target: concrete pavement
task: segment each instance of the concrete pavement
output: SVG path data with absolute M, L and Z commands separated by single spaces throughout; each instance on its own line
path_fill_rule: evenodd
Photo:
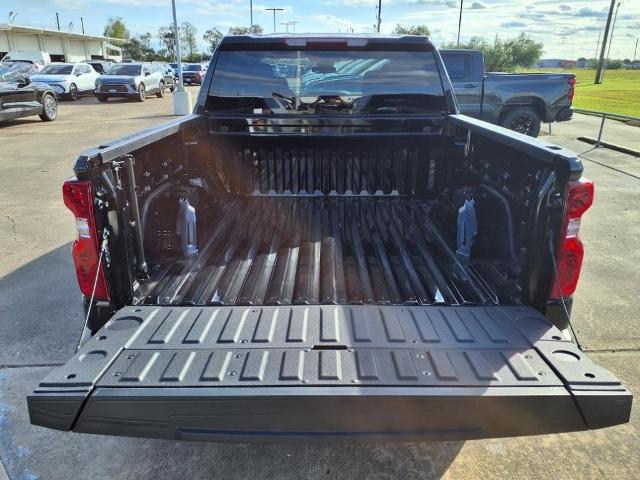
M 70 174 L 74 157 L 85 147 L 170 118 L 171 98 L 150 98 L 144 104 L 114 102 L 103 105 L 92 99 L 62 104 L 59 120 L 50 125 L 26 119 L 0 128 L 0 288 L 0 459 L 11 479 L 146 478 L 248 478 L 370 478 L 374 479 L 419 478 L 605 478 L 634 479 L 640 477 L 640 415 L 634 407 L 630 424 L 599 431 L 496 440 L 388 445 L 347 445 L 335 446 L 212 444 L 150 440 L 63 433 L 29 425 L 25 397 L 52 367 L 70 358 L 83 321 L 68 245 L 75 233 L 72 218 L 61 202 L 61 181 Z M 615 373 L 634 394 L 640 392 L 640 334 L 637 289 L 640 284 L 640 163 L 633 157 L 600 149 L 584 153 L 585 175 L 596 181 L 596 203 L 583 219 L 583 236 L 587 251 L 573 316 L 580 339 L 595 361 Z M 554 126 L 554 134 L 544 138 L 583 153 L 591 148 L 562 130 L 574 122 Z
M 597 140 L 602 118 L 575 113 L 571 121 L 552 124 L 552 134 L 568 138 L 588 137 Z M 603 130 L 602 141 L 628 148 L 636 152 L 640 152 L 640 127 L 629 125 L 623 122 L 607 119 Z M 548 125 L 543 125 L 541 131 L 544 133 L 548 132 Z

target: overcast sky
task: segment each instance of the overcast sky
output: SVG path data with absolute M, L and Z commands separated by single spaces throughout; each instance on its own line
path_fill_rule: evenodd
M 503 0 L 465 0 L 464 5 L 461 38 L 466 39 L 476 35 L 505 38 L 514 36 L 523 31 L 545 44 L 544 57 L 563 58 L 594 57 L 599 34 L 603 32 L 610 0 L 539 0 L 525 1 Z M 101 34 L 108 16 L 122 16 L 132 33 L 157 32 L 158 26 L 172 22 L 170 0 L 1 0 L 0 23 L 6 22 L 9 11 L 17 11 L 16 24 L 55 28 L 55 13 L 59 12 L 61 28 L 67 29 L 69 22 L 74 22 L 73 31 L 80 32 L 80 17 L 84 17 L 85 33 Z M 371 32 L 375 23 L 377 0 L 253 0 L 254 23 L 262 25 L 269 34 L 273 29 L 272 13 L 264 10 L 270 7 L 285 8 L 277 17 L 277 31 L 284 31 L 285 27 L 279 22 L 298 21 L 296 32 L 343 32 L 352 28 L 357 33 Z M 460 0 L 382 0 L 382 31 L 389 33 L 398 22 L 404 25 L 428 24 L 436 43 L 455 41 Z M 216 27 L 225 32 L 231 25 L 249 25 L 249 0 L 176 0 L 179 20 L 192 22 L 199 30 L 199 40 L 207 28 Z M 619 10 L 611 53 L 613 58 L 629 58 L 633 56 L 636 39 L 640 34 L 640 0 L 623 0 Z

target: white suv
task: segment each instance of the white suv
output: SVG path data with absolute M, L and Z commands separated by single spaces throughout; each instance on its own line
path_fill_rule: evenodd
M 155 94 L 159 99 L 164 96 L 166 86 L 163 73 L 156 65 L 149 63 L 120 63 L 112 66 L 102 75 L 95 82 L 95 94 L 99 101 L 106 102 L 109 97 L 125 97 L 132 98 L 141 102 L 145 100 L 147 95 Z

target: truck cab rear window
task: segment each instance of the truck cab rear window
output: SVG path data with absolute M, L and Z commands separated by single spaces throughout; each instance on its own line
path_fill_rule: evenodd
M 230 114 L 286 114 L 297 115 L 330 113 L 337 114 L 419 114 L 448 111 L 433 52 L 370 51 L 221 51 L 215 67 L 207 102 L 207 111 Z

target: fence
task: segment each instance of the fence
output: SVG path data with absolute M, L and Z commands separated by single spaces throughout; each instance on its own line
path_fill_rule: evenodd
M 611 119 L 615 120 L 640 122 L 640 117 L 637 117 L 613 113 L 581 109 L 574 109 L 575 112 L 578 113 L 592 116 L 601 117 L 601 121 L 597 138 L 595 144 L 596 148 L 600 147 L 602 142 L 602 136 L 605 124 L 606 119 Z

